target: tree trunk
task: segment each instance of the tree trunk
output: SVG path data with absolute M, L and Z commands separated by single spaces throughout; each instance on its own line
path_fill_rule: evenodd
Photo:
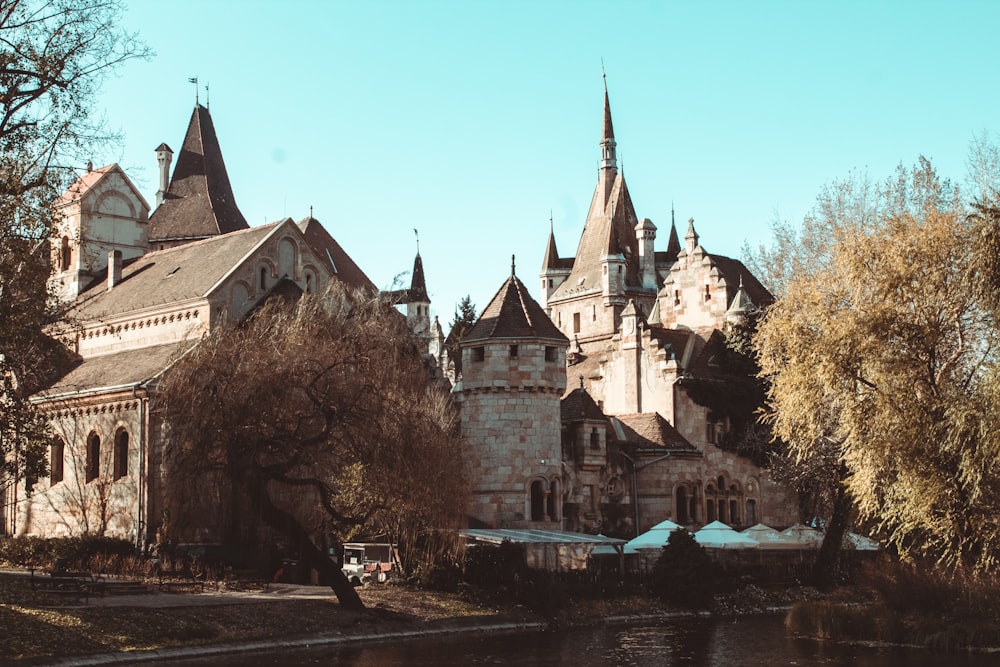
M 334 563 L 321 549 L 316 546 L 308 532 L 292 515 L 273 504 L 266 490 L 266 482 L 256 481 L 246 481 L 247 493 L 260 516 L 270 527 L 286 536 L 291 544 L 297 545 L 301 550 L 303 565 L 315 569 L 331 581 L 331 587 L 336 595 L 341 606 L 348 609 L 358 610 L 366 609 L 354 587 L 348 580 L 339 566 Z
M 833 504 L 832 513 L 826 526 L 824 539 L 813 566 L 811 577 L 813 584 L 821 590 L 829 590 L 836 585 L 841 563 L 841 555 L 843 539 L 850 523 L 853 506 L 842 480 L 838 485 L 836 497 Z

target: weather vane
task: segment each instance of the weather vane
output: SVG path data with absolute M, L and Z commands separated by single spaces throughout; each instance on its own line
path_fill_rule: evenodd
M 188 78 L 189 83 L 194 84 L 196 95 L 196 107 L 199 103 L 198 76 Z

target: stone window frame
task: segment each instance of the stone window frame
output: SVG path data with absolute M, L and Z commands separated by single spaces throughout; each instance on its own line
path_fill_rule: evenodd
M 65 441 L 60 437 L 54 437 L 50 445 L 50 486 L 63 482 L 64 477 L 65 459 Z
M 100 475 L 100 466 L 101 436 L 96 430 L 92 430 L 88 435 L 86 440 L 85 463 L 85 482 L 89 483 L 99 479 Z
M 129 447 L 131 439 L 128 430 L 124 427 L 120 427 L 115 434 L 113 445 L 113 479 L 118 480 L 129 475 Z

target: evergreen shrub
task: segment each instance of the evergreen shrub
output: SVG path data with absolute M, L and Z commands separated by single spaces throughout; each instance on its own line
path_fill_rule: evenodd
M 718 567 L 714 564 L 704 549 L 687 530 L 679 529 L 672 532 L 654 567 L 651 586 L 654 594 L 666 601 L 687 607 L 698 608 L 706 607 L 710 604 L 719 584 L 720 574 Z

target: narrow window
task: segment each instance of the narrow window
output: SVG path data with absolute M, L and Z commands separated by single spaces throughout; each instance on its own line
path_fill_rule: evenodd
M 680 290 L 674 290 L 674 304 L 675 306 L 679 306 L 681 301 L 680 296 Z
M 312 274 L 306 274 L 305 279 L 306 286 L 305 291 L 310 294 L 312 293 Z
M 515 359 L 518 357 L 518 345 L 510 345 L 509 348 L 509 357 Z
M 598 430 L 595 428 L 593 428 L 590 435 L 590 443 L 591 449 L 598 450 L 600 447 L 600 440 Z
M 595 322 L 597 321 L 596 309 L 596 305 L 592 305 L 592 321 Z
M 545 362 L 553 362 L 557 361 L 557 352 L 555 346 L 545 346 Z
M 581 322 L 580 313 L 573 313 L 573 333 L 579 333 L 581 329 Z
M 676 489 L 676 510 L 677 522 L 681 524 L 689 523 L 690 519 L 688 515 L 688 498 L 687 487 L 681 486 Z
M 261 290 L 265 290 L 266 288 L 267 270 L 265 266 L 260 269 L 260 279 L 259 286 Z
M 92 433 L 88 438 L 87 442 L 86 463 L 86 482 L 90 482 L 98 478 L 100 467 L 100 438 L 96 433 Z
M 61 240 L 60 261 L 60 268 L 63 272 L 70 268 L 71 260 L 71 252 L 68 237 L 64 236 Z
M 544 504 L 543 481 L 537 480 L 531 483 L 530 494 L 530 515 L 532 521 L 542 521 L 544 514 Z
M 734 525 L 740 525 L 739 517 L 738 512 L 738 505 L 737 500 L 731 499 L 729 502 L 729 510 L 730 522 Z
M 484 347 L 476 347 L 471 349 L 471 357 L 473 362 L 483 362 L 485 357 L 485 351 Z
M 54 439 L 51 445 L 50 452 L 50 485 L 58 483 L 63 480 L 64 470 L 64 442 L 60 439 Z
M 752 526 L 757 524 L 756 509 L 756 501 L 753 499 L 748 499 L 746 502 L 746 521 L 747 525 Z
M 114 479 L 119 479 L 128 475 L 128 461 L 129 439 L 128 432 L 123 429 L 116 434 L 114 449 Z
M 705 301 L 709 301 L 711 298 L 711 294 L 710 285 L 706 284 L 705 287 Z
M 715 504 L 714 500 L 706 500 L 706 517 L 708 524 L 716 520 L 715 509 Z

